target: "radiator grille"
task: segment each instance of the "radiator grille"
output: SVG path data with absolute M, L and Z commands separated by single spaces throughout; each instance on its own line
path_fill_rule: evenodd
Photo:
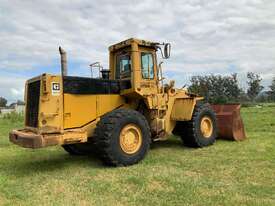
M 40 90 L 40 80 L 34 82 L 32 82 L 28 84 L 27 95 L 26 115 L 26 125 L 32 127 L 38 127 L 38 116 L 39 108 Z

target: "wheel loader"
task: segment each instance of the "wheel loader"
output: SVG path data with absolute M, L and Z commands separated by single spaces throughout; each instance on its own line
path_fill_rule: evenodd
M 203 103 L 203 97 L 190 93 L 184 88 L 178 89 L 174 87 L 174 81 L 165 84 L 160 59 L 166 59 L 170 57 L 171 44 L 154 42 L 131 38 L 109 47 L 109 69 L 103 69 L 99 62 L 91 64 L 91 77 L 69 76 L 67 70 L 67 58 L 66 53 L 60 46 L 59 50 L 61 57 L 61 75 L 43 74 L 28 80 L 25 85 L 25 100 L 26 104 L 25 119 L 25 125 L 23 129 L 17 129 L 10 132 L 10 141 L 23 147 L 36 149 L 56 145 L 62 146 L 71 155 L 83 155 L 88 154 L 94 150 L 104 163 L 115 166 L 125 166 L 135 164 L 144 158 L 152 142 L 166 140 L 173 134 L 180 136 L 184 144 L 191 147 L 203 147 L 211 145 L 215 142 L 218 133 L 216 115 L 212 107 L 208 104 Z

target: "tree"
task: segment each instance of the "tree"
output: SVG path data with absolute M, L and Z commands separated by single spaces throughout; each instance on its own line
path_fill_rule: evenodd
M 247 74 L 248 82 L 247 80 L 248 87 L 247 94 L 249 98 L 253 101 L 254 101 L 258 94 L 262 91 L 264 87 L 261 84 L 262 79 L 261 79 L 260 75 L 257 74 L 252 72 L 248 72 Z
M 7 101 L 4 97 L 0 97 L 0 107 L 6 107 Z
M 190 80 L 191 82 L 191 86 L 187 89 L 191 92 L 195 94 L 198 94 L 204 97 L 206 101 L 209 101 L 209 90 L 210 86 L 206 76 L 192 76 Z
M 17 100 L 16 104 L 17 102 L 17 105 L 25 105 L 24 101 L 20 100 Z
M 275 101 L 275 78 L 274 76 L 271 84 L 270 87 L 269 85 L 270 91 L 268 91 L 268 95 L 270 100 L 273 101 Z
M 239 86 L 239 84 L 237 78 L 237 74 L 235 73 L 230 76 L 227 76 L 223 77 L 223 85 L 225 94 L 223 95 L 227 96 L 227 99 L 232 102 L 240 101 L 239 100 L 241 95 L 243 91 L 242 90 Z
M 239 101 L 240 96 L 242 91 L 239 87 L 237 78 L 237 74 L 233 74 L 230 76 L 213 75 L 205 76 L 193 76 L 190 81 L 191 81 L 191 86 L 189 87 L 189 91 L 193 93 L 198 94 L 204 97 L 207 102 L 214 103 L 226 103 Z

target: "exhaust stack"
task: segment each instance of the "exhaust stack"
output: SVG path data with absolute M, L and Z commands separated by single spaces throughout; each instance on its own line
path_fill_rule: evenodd
M 59 51 L 61 58 L 61 72 L 62 76 L 67 76 L 68 71 L 67 68 L 67 56 L 65 50 L 63 49 L 59 46 Z

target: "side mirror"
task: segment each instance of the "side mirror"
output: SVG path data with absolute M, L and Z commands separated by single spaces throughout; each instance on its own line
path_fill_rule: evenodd
M 164 58 L 166 59 L 170 57 L 171 45 L 170 43 L 166 43 L 164 46 Z

